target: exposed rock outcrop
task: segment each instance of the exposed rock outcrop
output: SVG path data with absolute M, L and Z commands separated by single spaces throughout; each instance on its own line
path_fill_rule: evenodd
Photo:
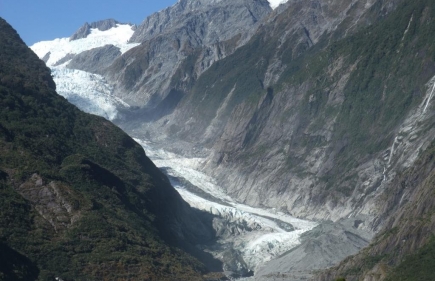
M 335 265 L 348 256 L 356 253 L 363 248 L 367 246 L 372 237 L 370 233 L 358 228 L 358 224 L 353 220 L 349 220 L 336 224 L 329 222 L 325 222 L 301 237 L 302 243 L 289 252 L 284 254 L 280 257 L 267 263 L 256 272 L 255 280 L 261 281 L 266 280 L 308 280 L 313 277 L 314 272 Z
M 386 223 L 382 229 L 369 246 L 356 255 L 346 259 L 337 266 L 320 274 L 313 280 L 329 281 L 341 276 L 351 281 L 356 280 L 397 280 L 401 277 L 401 280 L 430 280 L 434 278 L 433 268 L 435 261 L 433 257 L 434 246 L 432 237 L 435 233 L 434 214 L 435 206 L 433 198 L 434 190 L 435 163 L 433 159 L 435 153 L 433 141 L 429 148 L 421 154 L 413 166 L 405 170 L 390 183 L 384 196 L 384 203 L 382 209 L 385 213 Z
M 344 217 L 361 213 L 372 219 L 376 217 L 375 199 L 371 196 L 383 181 L 385 162 L 382 155 L 389 149 L 388 143 L 394 139 L 389 134 L 395 134 L 400 122 L 388 127 L 388 133 L 373 158 L 351 153 L 350 146 L 356 144 L 347 135 L 349 117 L 343 110 L 353 105 L 348 103 L 352 98 L 351 86 L 358 80 L 355 76 L 362 70 L 357 57 L 349 52 L 349 48 L 357 48 L 347 38 L 361 37 L 364 32 L 354 35 L 357 31 L 379 22 L 397 6 L 396 1 L 338 1 L 327 2 L 290 1 L 266 18 L 248 44 L 241 46 L 231 55 L 218 61 L 193 81 L 189 79 L 195 64 L 183 65 L 175 83 L 177 102 L 172 111 L 162 117 L 152 112 L 143 111 L 137 113 L 138 122 L 130 120 L 129 124 L 139 133 L 140 119 L 154 121 L 143 125 L 143 130 L 152 132 L 155 128 L 164 129 L 169 139 L 178 138 L 210 148 L 209 162 L 203 169 L 220 181 L 229 194 L 248 204 L 280 208 L 295 215 L 312 218 L 337 220 Z M 425 85 L 430 77 L 426 76 L 418 85 L 428 91 Z M 345 163 L 354 157 L 358 158 L 350 169 Z M 378 140 L 373 139 L 374 143 L 367 142 L 359 147 L 378 145 Z M 404 23 L 399 33 L 403 35 L 408 23 Z M 199 55 L 191 53 L 190 60 L 196 61 Z M 425 147 L 429 133 L 420 142 Z M 401 116 L 411 114 L 408 107 Z M 415 151 L 408 151 L 408 160 Z M 366 227 L 377 227 L 367 222 Z M 425 120 L 430 120 L 429 115 L 425 114 Z M 390 100 L 395 99 L 390 91 Z M 394 168 L 388 171 L 393 176 Z
M 93 29 L 97 29 L 101 31 L 105 31 L 110 29 L 121 23 L 113 19 L 105 19 L 107 20 L 103 20 L 91 23 L 92 24 L 86 23 L 81 27 L 70 37 L 70 41 L 76 40 L 80 39 L 85 38 L 90 34 L 92 28 Z
M 85 51 L 73 57 L 67 66 L 68 68 L 82 70 L 87 72 L 99 74 L 103 73 L 105 69 L 111 65 L 115 59 L 121 55 L 120 49 L 112 45 L 106 45 L 106 46 Z
M 267 1 L 263 0 L 248 1 L 244 0 L 201 1 L 194 0 L 178 1 L 175 5 L 150 16 L 137 28 L 129 42 L 141 42 L 141 45 L 122 56 L 107 71 L 108 80 L 116 81 L 115 93 L 124 100 L 129 103 L 150 108 L 156 107 L 178 84 L 182 91 L 214 62 L 226 57 L 250 38 L 264 17 L 270 13 L 271 9 Z

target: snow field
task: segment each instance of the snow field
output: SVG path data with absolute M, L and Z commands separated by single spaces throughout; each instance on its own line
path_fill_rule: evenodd
M 276 9 L 279 5 L 287 2 L 289 0 L 268 0 L 269 3 L 272 9 Z
M 105 31 L 101 31 L 97 29 L 91 29 L 91 33 L 85 38 L 69 41 L 69 38 L 62 38 L 49 41 L 39 42 L 30 47 L 41 59 L 48 53 L 51 53 L 46 65 L 51 68 L 54 81 L 56 84 L 58 93 L 66 98 L 85 112 L 101 116 L 109 120 L 114 120 L 117 116 L 118 112 L 117 107 L 129 107 L 122 100 L 112 95 L 113 87 L 100 75 L 94 74 L 79 70 L 69 69 L 65 67 L 69 62 L 68 61 L 58 66 L 54 66 L 59 60 L 70 54 L 76 54 L 96 48 L 111 44 L 119 48 L 122 54 L 138 45 L 137 43 L 131 44 L 128 41 L 134 33 L 130 25 L 126 25 L 118 24 L 117 26 Z
M 36 43 L 30 47 L 41 59 L 50 51 L 50 57 L 46 64 L 48 67 L 52 67 L 57 62 L 69 54 L 78 54 L 85 51 L 111 44 L 119 48 L 121 53 L 125 53 L 132 48 L 138 46 L 138 43 L 128 43 L 129 38 L 130 39 L 134 32 L 128 24 L 123 25 L 119 23 L 116 27 L 105 31 L 101 31 L 98 29 L 91 29 L 91 33 L 86 38 L 70 41 L 69 38 L 60 38 L 50 41 L 44 41 Z

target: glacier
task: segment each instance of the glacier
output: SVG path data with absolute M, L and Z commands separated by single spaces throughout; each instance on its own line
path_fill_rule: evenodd
M 82 52 L 107 45 L 113 45 L 118 48 L 122 54 L 139 45 L 138 43 L 129 43 L 128 41 L 134 33 L 131 25 L 125 24 L 117 24 L 114 28 L 104 31 L 97 29 L 91 29 L 91 33 L 85 38 L 71 41 L 69 38 L 60 38 L 49 41 L 44 41 L 36 43 L 30 47 L 41 59 L 47 56 L 46 65 L 51 68 L 53 79 L 56 82 L 57 92 L 82 110 L 89 113 L 101 116 L 112 121 L 118 117 L 119 108 L 128 108 L 129 105 L 113 95 L 113 88 L 103 76 L 80 70 L 66 68 L 70 60 L 68 60 L 57 66 L 59 61 L 69 56 L 79 54 Z
M 218 243 L 222 245 L 231 244 L 232 248 L 240 253 L 249 270 L 255 271 L 266 262 L 271 260 L 290 250 L 300 244 L 300 235 L 316 227 L 317 223 L 296 218 L 275 209 L 265 209 L 248 206 L 236 201 L 226 194 L 222 188 L 216 184 L 215 180 L 200 171 L 206 158 L 189 158 L 154 147 L 158 145 L 142 139 L 134 138 L 143 147 L 147 155 L 156 165 L 164 170 L 173 178 L 181 178 L 191 183 L 213 198 L 218 198 L 220 202 L 215 202 L 193 193 L 178 182 L 171 181 L 173 185 L 185 201 L 192 207 L 212 214 L 229 222 L 235 222 L 249 226 L 249 230 L 242 230 L 238 233 L 229 237 L 218 238 Z M 218 259 L 221 254 L 219 250 L 213 253 Z
M 120 99 L 112 95 L 113 87 L 107 82 L 103 76 L 79 70 L 70 69 L 63 67 L 53 67 L 52 72 L 53 78 L 56 84 L 56 88 L 58 93 L 74 104 L 85 112 L 101 116 L 109 120 L 114 120 L 118 115 L 118 108 L 127 108 L 130 106 Z
M 224 189 L 216 184 L 214 179 L 201 172 L 201 168 L 204 164 L 204 158 L 190 158 L 170 152 L 158 147 L 158 145 L 142 139 L 135 140 L 142 145 L 148 157 L 167 174 L 175 188 L 187 203 L 194 208 L 211 214 L 219 219 L 214 226 L 224 228 L 219 230 L 220 235 L 216 240 L 217 245 L 212 249 L 205 249 L 219 259 L 225 262 L 229 250 L 236 254 L 235 266 L 242 270 L 255 272 L 260 266 L 299 245 L 301 235 L 317 226 L 315 222 L 298 219 L 275 209 L 265 209 L 251 207 L 236 201 L 226 194 Z M 57 87 L 57 92 L 84 111 L 101 116 L 109 120 L 116 120 L 120 108 L 126 108 L 130 106 L 113 95 L 113 87 L 103 76 L 76 69 L 67 68 L 69 61 L 65 57 L 109 44 L 116 46 L 123 53 L 138 45 L 127 43 L 133 32 L 130 25 L 118 25 L 104 32 L 94 28 L 86 38 L 71 41 L 67 38 L 58 39 L 36 43 L 30 48 L 41 58 L 46 57 L 46 65 L 51 68 L 53 77 Z M 186 182 L 201 191 L 199 194 L 186 186 Z M 271 1 L 271 5 L 278 5 L 284 1 Z M 227 270 L 235 269 L 229 264 Z M 58 64 L 60 59 L 64 59 L 63 64 Z

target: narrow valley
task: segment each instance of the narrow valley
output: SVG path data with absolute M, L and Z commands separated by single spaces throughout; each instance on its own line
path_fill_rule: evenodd
M 6 22 L 0 21 L 0 75 L 1 112 L 0 127 L 0 190 L 4 203 L 0 211 L 0 247 L 15 257 L 1 276 L 15 276 L 20 264 L 27 280 L 138 280 L 347 281 L 435 280 L 435 199 L 435 35 L 435 2 L 430 0 L 311 0 L 178 0 L 174 4 L 147 17 L 140 24 L 122 23 L 110 18 L 85 24 L 69 37 L 37 42 L 28 49 Z M 30 232 L 28 240 L 20 234 Z

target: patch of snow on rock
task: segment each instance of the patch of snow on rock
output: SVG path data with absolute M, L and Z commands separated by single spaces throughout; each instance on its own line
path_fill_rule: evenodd
M 275 9 L 280 5 L 285 3 L 289 0 L 268 0 L 269 3 L 271 8 L 274 9 Z

